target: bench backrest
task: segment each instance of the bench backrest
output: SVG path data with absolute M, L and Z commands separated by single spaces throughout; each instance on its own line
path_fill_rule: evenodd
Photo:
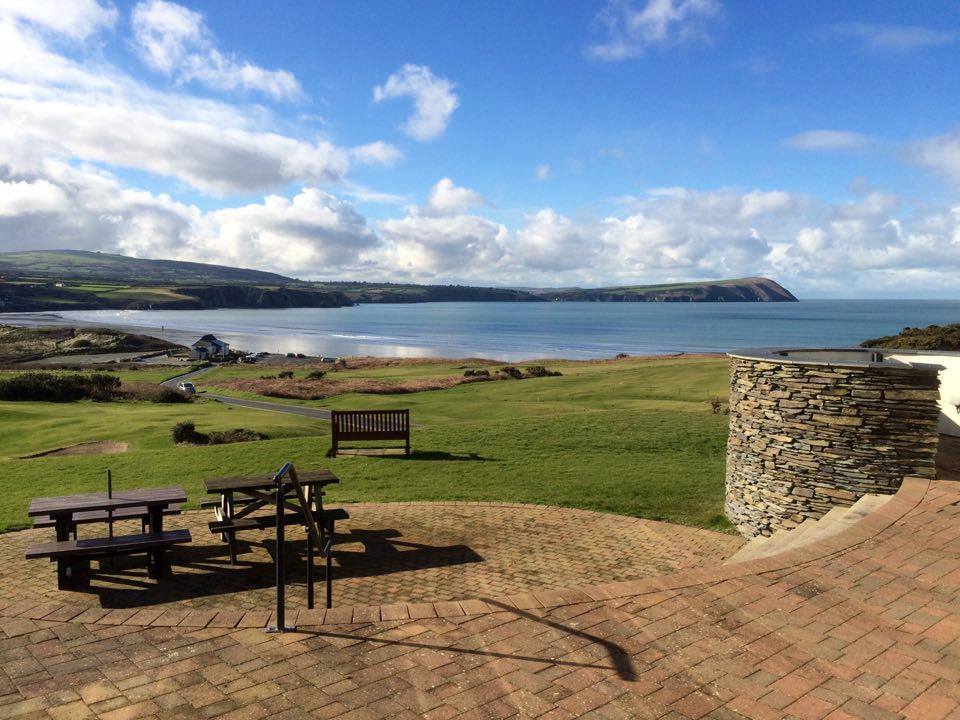
M 332 434 L 335 439 L 344 440 L 403 439 L 409 438 L 409 409 L 400 410 L 371 410 L 331 411 Z

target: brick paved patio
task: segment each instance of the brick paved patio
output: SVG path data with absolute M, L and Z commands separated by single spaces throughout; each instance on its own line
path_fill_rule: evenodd
M 734 553 L 744 541 L 733 535 L 610 514 L 542 506 L 465 503 L 421 503 L 413 504 L 348 504 L 351 520 L 338 525 L 335 549 L 335 605 L 346 606 L 453 600 L 514 594 L 536 590 L 556 590 L 664 574 L 686 568 L 717 564 Z M 159 583 L 147 577 L 143 557 L 117 558 L 113 568 L 93 573 L 90 590 L 69 592 L 56 589 L 55 564 L 23 558 L 28 543 L 52 538 L 52 529 L 40 529 L 0 535 L 1 599 L 55 603 L 108 608 L 153 608 L 189 611 L 270 609 L 275 599 L 272 531 L 242 533 L 237 566 L 230 566 L 226 545 L 208 531 L 213 512 L 194 511 L 167 520 L 165 527 L 189 527 L 194 541 L 169 552 L 175 576 Z M 305 534 L 300 527 L 288 531 L 289 606 L 305 605 Z M 117 533 L 138 532 L 139 523 L 117 523 Z M 81 536 L 103 533 L 104 527 L 81 526 Z
M 661 577 L 598 584 L 580 591 L 543 591 L 471 602 L 418 604 L 301 615 L 302 632 L 273 637 L 256 628 L 220 627 L 240 620 L 211 613 L 202 627 L 144 627 L 145 616 L 113 617 L 113 624 L 68 621 L 61 605 L 0 602 L 0 716 L 31 718 L 322 718 L 504 718 L 509 717 L 682 718 L 960 718 L 960 483 L 909 479 L 893 501 L 837 537 L 779 556 L 730 566 L 699 568 Z

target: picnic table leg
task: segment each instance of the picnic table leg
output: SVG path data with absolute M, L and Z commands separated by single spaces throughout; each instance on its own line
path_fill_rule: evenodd
M 79 573 L 82 569 L 80 558 L 58 558 L 57 563 L 58 589 L 68 589 L 76 585 Z M 69 540 L 73 523 L 70 515 L 55 515 L 55 526 L 56 540 L 60 542 Z
M 159 579 L 164 576 L 166 569 L 166 557 L 164 548 L 156 548 L 148 552 L 148 576 L 155 579 Z M 163 507 L 158 505 L 148 507 L 148 512 L 150 528 L 150 533 L 161 533 L 163 530 Z
M 223 494 L 224 519 L 228 520 L 232 520 L 234 513 L 234 497 L 232 492 L 228 492 Z M 231 532 L 224 535 L 228 544 L 231 565 L 237 565 L 236 538 L 236 532 Z

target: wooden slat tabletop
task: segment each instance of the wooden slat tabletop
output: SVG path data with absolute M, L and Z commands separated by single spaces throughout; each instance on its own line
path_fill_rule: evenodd
M 169 487 L 150 488 L 116 491 L 110 499 L 105 492 L 52 497 L 32 498 L 27 514 L 32 517 L 43 515 L 62 515 L 82 511 L 116 509 L 137 506 L 147 506 L 167 505 L 186 502 L 187 496 L 182 487 L 173 486 Z
M 271 476 L 265 475 L 228 477 L 203 480 L 207 493 L 217 493 L 250 490 L 267 490 L 275 488 L 275 484 Z M 321 486 L 339 483 L 339 479 L 329 470 L 319 470 L 297 473 L 301 486 Z

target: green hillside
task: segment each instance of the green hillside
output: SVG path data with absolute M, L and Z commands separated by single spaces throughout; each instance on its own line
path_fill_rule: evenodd
M 143 284 L 166 283 L 189 284 L 226 283 L 256 283 L 272 285 L 298 283 L 294 279 L 270 272 L 199 263 L 167 260 L 143 259 L 105 253 L 73 250 L 50 250 L 0 253 L 0 277 L 12 274 L 36 278 L 138 281 Z

